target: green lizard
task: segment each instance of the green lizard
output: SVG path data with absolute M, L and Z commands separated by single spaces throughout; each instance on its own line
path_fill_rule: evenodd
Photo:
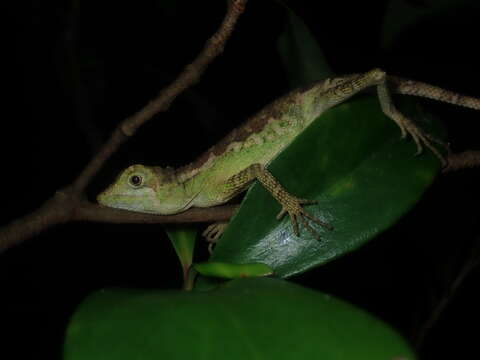
M 248 188 L 254 180 L 259 181 L 281 205 L 281 211 L 276 218 L 281 219 L 287 212 L 290 217 L 294 233 L 299 236 L 299 222 L 309 231 L 318 237 L 317 233 L 309 221 L 329 229 L 333 229 L 330 225 L 309 214 L 302 206 L 314 202 L 296 197 L 283 188 L 266 167 L 277 155 L 315 119 L 328 109 L 346 100 L 358 92 L 371 87 L 376 87 L 382 111 L 399 126 L 403 137 L 410 133 L 417 146 L 417 153 L 421 152 L 424 146 L 433 152 L 445 166 L 445 158 L 431 143 L 444 144 L 423 131 L 396 109 L 390 97 L 390 91 L 402 94 L 419 96 L 480 110 L 480 99 L 460 95 L 428 84 L 386 75 L 381 69 L 375 69 L 366 73 L 328 79 L 316 83 L 308 87 L 295 90 L 273 102 L 228 135 L 189 165 L 176 169 L 133 165 L 124 170 L 113 184 L 98 196 L 98 202 L 106 206 L 140 212 L 160 214 L 174 214 L 182 212 L 192 207 L 209 207 L 225 203 Z M 225 224 L 214 224 L 203 234 L 212 242 L 222 234 Z

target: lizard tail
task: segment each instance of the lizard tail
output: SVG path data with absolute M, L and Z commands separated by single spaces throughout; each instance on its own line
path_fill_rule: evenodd
M 448 103 L 473 109 L 480 110 L 480 99 L 462 95 L 434 86 L 425 83 L 394 76 L 388 76 L 388 83 L 392 91 L 396 93 L 422 97 Z

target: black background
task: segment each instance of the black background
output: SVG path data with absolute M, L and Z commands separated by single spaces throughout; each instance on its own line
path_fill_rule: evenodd
M 4 224 L 35 209 L 58 189 L 72 181 L 117 123 L 140 108 L 191 61 L 220 23 L 224 13 L 224 1 L 182 1 L 175 9 L 165 10 L 161 1 L 124 2 L 58 1 L 28 0 L 4 4 L 3 59 L 7 61 L 2 68 L 2 105 L 0 153 L 2 157 L 1 187 L 3 195 L 2 220 Z M 173 250 L 159 225 L 121 225 L 78 223 L 55 227 L 0 255 L 0 330 L 5 331 L 0 346 L 0 357 L 12 350 L 11 358 L 60 358 L 65 326 L 76 305 L 90 292 L 108 286 L 159 288 L 179 288 L 182 276 Z M 436 299 L 442 296 L 479 241 L 479 169 L 440 176 L 416 207 L 392 228 L 356 252 L 292 280 L 338 296 L 364 308 L 393 325 L 410 340 L 429 316 Z M 154 118 L 112 158 L 88 189 L 92 199 L 122 168 L 133 163 L 179 166 L 193 159 L 246 117 L 289 89 L 276 49 L 276 40 L 282 29 L 284 13 L 271 1 L 251 0 L 223 55 L 212 64 L 200 82 L 176 100 L 169 111 Z M 389 52 L 380 50 L 380 35 L 386 1 L 353 2 L 338 1 L 316 8 L 310 0 L 288 2 L 312 30 L 334 71 L 339 74 L 362 72 L 378 66 L 390 73 L 434 84 L 480 98 L 480 57 L 477 53 L 480 13 L 479 7 L 463 7 L 404 32 Z M 476 350 L 477 333 L 470 328 L 479 321 L 476 285 L 480 275 L 475 269 L 464 281 L 429 334 L 421 351 L 423 359 L 460 358 Z M 425 100 L 424 105 L 447 124 L 454 152 L 478 147 L 479 113 Z M 199 254 L 205 255 L 204 244 L 199 244 Z M 417 6 L 428 6 L 428 2 L 416 1 Z

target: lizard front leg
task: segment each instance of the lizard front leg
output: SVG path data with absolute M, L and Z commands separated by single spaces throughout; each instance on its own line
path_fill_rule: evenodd
M 317 201 L 298 198 L 292 195 L 287 191 L 283 187 L 263 165 L 257 163 L 251 165 L 242 171 L 228 179 L 227 184 L 227 191 L 237 192 L 256 179 L 263 185 L 280 204 L 282 208 L 277 217 L 278 220 L 288 213 L 292 224 L 295 235 L 299 236 L 299 227 L 298 222 L 300 221 L 305 228 L 314 236 L 318 239 L 320 239 L 319 235 L 313 227 L 307 221 L 312 221 L 332 231 L 332 226 L 318 219 L 307 212 L 302 205 L 313 204 Z

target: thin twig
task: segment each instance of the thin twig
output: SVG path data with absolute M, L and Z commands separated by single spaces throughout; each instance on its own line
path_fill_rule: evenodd
M 461 153 L 455 154 L 450 154 L 447 159 L 448 165 L 443 171 L 446 172 L 450 172 L 457 171 L 461 169 L 470 168 L 480 166 L 480 151 L 466 151 Z
M 473 253 L 465 262 L 455 278 L 441 297 L 434 307 L 427 320 L 422 325 L 419 330 L 415 339 L 415 348 L 420 349 L 423 345 L 428 334 L 438 321 L 464 281 L 467 276 L 479 265 L 480 259 Z
M 174 99 L 186 89 L 196 83 L 214 58 L 223 52 L 226 42 L 231 35 L 238 18 L 244 10 L 247 0 L 231 0 L 222 23 L 217 31 L 206 43 L 205 47 L 191 64 L 187 65 L 174 82 L 159 93 L 157 97 L 132 116 L 124 120 L 113 132 L 109 139 L 91 160 L 72 184 L 58 191 L 37 210 L 0 228 L 0 252 L 5 250 L 57 224 L 80 220 L 115 222 L 191 222 L 221 220 L 225 220 L 233 214 L 232 207 L 220 207 L 213 209 L 195 209 L 176 215 L 165 217 L 119 211 L 104 208 L 87 202 L 84 193 L 85 189 L 104 164 L 118 148 L 136 132 L 138 128 L 159 112 L 167 110 Z

